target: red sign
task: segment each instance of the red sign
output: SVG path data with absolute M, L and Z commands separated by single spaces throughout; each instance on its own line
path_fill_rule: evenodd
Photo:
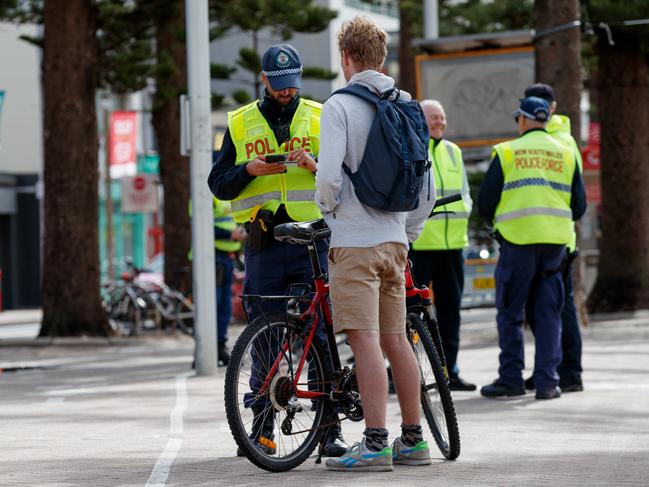
M 596 122 L 591 122 L 589 125 L 589 130 L 588 145 L 599 145 L 601 140 L 600 135 L 600 124 Z
M 584 171 L 600 171 L 600 145 L 590 145 L 585 147 L 581 150 L 583 162 L 583 167 Z
M 136 112 L 128 111 L 117 111 L 111 113 L 109 125 L 109 157 L 111 177 L 120 177 L 128 175 L 134 175 L 136 171 L 137 153 L 137 137 Z
M 136 176 L 138 177 L 133 178 L 133 188 L 137 191 L 143 191 L 146 186 L 146 180 L 145 178 L 141 176 Z

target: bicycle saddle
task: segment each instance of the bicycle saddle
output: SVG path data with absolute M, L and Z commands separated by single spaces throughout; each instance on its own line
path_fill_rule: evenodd
M 276 240 L 299 245 L 304 245 L 312 243 L 317 240 L 329 237 L 331 232 L 322 218 L 317 220 L 302 222 L 294 222 L 286 223 L 275 226 L 274 231 L 274 235 Z

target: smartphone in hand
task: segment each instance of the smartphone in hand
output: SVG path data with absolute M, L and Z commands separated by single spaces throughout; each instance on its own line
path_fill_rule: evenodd
M 265 162 L 268 163 L 277 163 L 284 162 L 286 161 L 286 157 L 283 153 L 278 155 L 267 155 L 265 158 Z

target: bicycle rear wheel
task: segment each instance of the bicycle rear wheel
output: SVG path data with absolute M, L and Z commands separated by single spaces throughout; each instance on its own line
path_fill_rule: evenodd
M 427 326 L 417 314 L 410 312 L 407 316 L 407 325 L 408 339 L 413 349 L 420 368 L 422 385 L 421 396 L 421 402 L 423 411 L 436 443 L 444 457 L 450 460 L 456 459 L 460 453 L 460 439 L 457 419 L 446 374 L 435 345 Z
M 304 399 L 296 397 L 293 385 L 296 369 L 304 353 L 305 339 L 300 333 L 303 328 L 295 317 L 280 312 L 255 319 L 240 336 L 232 350 L 225 377 L 225 403 L 227 419 L 234 438 L 240 449 L 252 463 L 265 470 L 277 472 L 293 469 L 305 461 L 313 451 L 325 431 L 321 426 L 327 405 L 327 399 Z M 325 356 L 318 340 L 314 339 L 308 351 L 298 386 L 300 390 L 324 392 L 329 379 L 324 367 Z M 279 366 L 273 377 L 268 377 L 270 370 L 276 362 Z M 263 391 L 263 384 L 270 378 L 269 386 Z

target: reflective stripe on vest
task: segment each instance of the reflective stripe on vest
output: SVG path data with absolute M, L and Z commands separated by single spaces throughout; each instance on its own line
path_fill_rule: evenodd
M 495 213 L 495 229 L 509 242 L 521 245 L 546 243 L 551 244 L 567 244 L 570 240 L 573 230 L 572 213 L 570 206 L 572 181 L 576 165 L 573 153 L 544 131 L 533 130 L 514 140 L 496 145 L 494 149 L 500 160 L 504 179 L 501 197 Z
M 439 211 L 451 211 L 455 214 L 439 214 L 429 219 L 425 222 L 423 231 L 419 237 L 413 244 L 413 250 L 436 250 L 459 249 L 468 246 L 467 232 L 469 213 L 469 208 L 463 200 L 441 207 Z M 462 192 L 464 181 L 464 167 L 461 151 L 458 146 L 447 140 L 442 140 L 435 146 L 432 138 L 429 147 L 429 152 L 432 163 L 432 170 L 435 180 L 436 199 Z
M 294 150 L 301 148 L 317 156 L 319 149 L 320 116 L 321 104 L 309 100 L 301 99 L 290 126 L 290 138 L 279 146 L 271 128 L 259 110 L 257 101 L 228 114 L 228 126 L 237 154 L 236 165 L 244 164 L 260 155 L 277 154 L 287 154 Z M 260 208 L 276 212 L 280 205 L 284 204 L 288 214 L 293 220 L 302 221 L 320 218 L 321 214 L 314 200 L 315 190 L 315 176 L 311 171 L 292 165 L 287 165 L 287 173 L 255 177 L 232 202 L 232 215 L 236 221 L 241 223 L 252 220 Z
M 230 203 L 213 198 L 214 202 L 213 211 L 214 227 L 222 229 L 231 232 L 236 228 L 236 224 L 233 219 L 231 214 Z M 241 243 L 230 239 L 215 239 L 214 243 L 215 249 L 225 252 L 237 252 L 241 247 Z

